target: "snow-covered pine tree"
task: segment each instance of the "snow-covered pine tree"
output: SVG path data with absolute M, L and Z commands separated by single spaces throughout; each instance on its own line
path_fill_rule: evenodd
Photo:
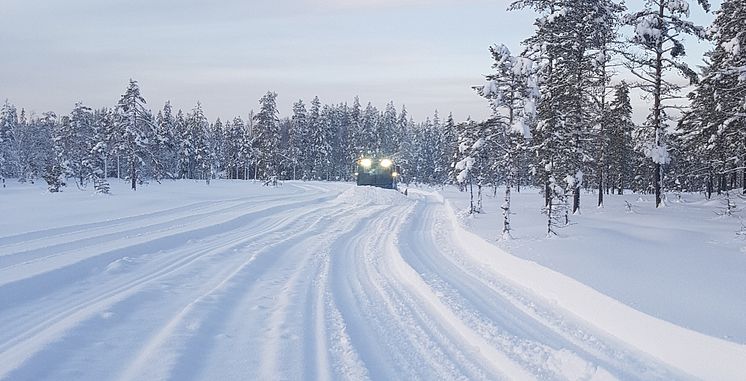
M 307 141 L 308 125 L 308 119 L 306 107 L 302 100 L 298 100 L 293 106 L 293 114 L 290 121 L 290 125 L 288 133 L 288 143 L 285 155 L 287 156 L 291 167 L 292 179 L 295 180 L 299 178 L 306 178 L 305 173 L 305 155 L 307 147 L 305 143 Z
M 541 95 L 538 112 L 538 123 L 534 133 L 537 154 L 536 171 L 545 187 L 545 205 L 550 206 L 552 194 L 549 182 L 550 177 L 559 178 L 558 174 L 569 174 L 560 178 L 572 180 L 573 212 L 578 212 L 580 207 L 580 191 L 583 181 L 583 175 L 592 159 L 588 136 L 593 125 L 593 115 L 598 114 L 590 94 L 597 82 L 596 73 L 599 52 L 605 48 L 604 43 L 610 40 L 607 35 L 613 34 L 614 14 L 620 10 L 619 6 L 610 0 L 561 1 L 557 0 L 518 0 L 511 5 L 511 9 L 534 8 L 540 15 L 535 24 L 537 28 L 536 33 L 524 43 L 528 47 L 525 55 L 539 64 Z
M 510 215 L 511 193 L 520 163 L 521 155 L 525 149 L 526 143 L 531 136 L 530 130 L 535 116 L 535 106 L 538 95 L 538 88 L 536 84 L 534 62 L 526 58 L 513 56 L 508 48 L 504 45 L 496 45 L 489 48 L 495 62 L 492 66 L 495 72 L 486 76 L 488 81 L 487 85 L 477 88 L 478 92 L 490 101 L 490 105 L 492 109 L 492 123 L 497 130 L 490 139 L 494 144 L 495 151 L 494 155 L 495 159 L 492 166 L 502 178 L 505 188 L 504 200 L 501 206 L 503 213 L 503 223 L 502 236 L 505 240 L 511 237 Z
M 452 113 L 450 113 L 442 127 L 441 136 L 441 163 L 444 167 L 445 175 L 444 184 L 453 184 L 455 180 L 455 160 L 458 149 L 458 136 L 454 119 Z
M 145 100 L 142 96 L 137 81 L 130 79 L 128 87 L 120 99 L 117 106 L 119 127 L 122 132 L 122 139 L 119 145 L 121 153 L 126 159 L 128 166 L 128 177 L 131 182 L 131 189 L 136 191 L 138 182 L 143 180 L 139 178 L 141 172 L 148 161 L 152 159 L 152 141 L 154 125 L 152 116 L 149 111 L 145 109 Z
M 225 170 L 229 179 L 237 179 L 242 178 L 241 168 L 243 167 L 242 152 L 244 133 L 244 121 L 239 117 L 237 117 L 225 124 L 226 133 L 223 153 L 224 157 L 223 161 L 225 166 Z
M 47 112 L 43 114 L 40 118 L 33 117 L 25 123 L 19 123 L 19 127 L 23 128 L 13 135 L 15 135 L 18 153 L 20 175 L 21 179 L 32 183 L 43 175 L 48 161 L 54 154 L 52 139 L 52 133 L 56 127 L 56 114 Z
M 219 117 L 211 126 L 208 134 L 209 166 L 209 174 L 208 181 L 212 178 L 226 177 L 221 169 L 223 168 L 223 154 L 225 146 L 225 132 L 223 124 Z
M 620 196 L 625 189 L 629 188 L 634 169 L 632 162 L 634 154 L 632 143 L 632 134 L 635 127 L 632 117 L 632 110 L 629 87 L 623 80 L 615 87 L 614 96 L 608 106 L 606 129 L 609 138 L 606 155 L 607 167 L 607 184 L 612 192 L 616 191 Z
M 192 170 L 194 159 L 194 148 L 192 142 L 191 128 L 182 110 L 178 110 L 175 119 L 176 156 L 176 166 L 175 171 L 177 174 L 177 178 L 184 179 L 189 179 L 193 178 Z
M 480 175 L 480 171 L 482 168 L 482 163 L 480 163 L 481 153 L 485 141 L 481 131 L 482 127 L 473 121 L 469 120 L 459 129 L 460 133 L 459 138 L 459 152 L 462 159 L 454 165 L 457 172 L 456 181 L 469 189 L 470 195 L 470 201 L 469 214 L 481 213 L 480 204 L 480 199 L 475 205 L 474 194 L 474 184 Z
M 15 149 L 15 145 L 13 132 L 17 129 L 18 119 L 17 110 L 15 106 L 10 104 L 7 99 L 0 110 L 0 180 L 5 188 L 6 179 L 14 176 L 17 172 L 17 153 Z
M 408 185 L 412 182 L 412 178 L 417 176 L 416 171 L 416 165 L 417 161 L 416 157 L 418 151 L 415 140 L 415 132 L 416 128 L 414 122 L 406 119 L 407 115 L 406 111 L 404 108 L 401 114 L 400 113 L 399 123 L 403 130 L 400 137 L 401 141 L 400 148 L 400 155 L 398 159 L 398 164 L 402 170 L 400 180 Z
M 388 157 L 393 157 L 399 152 L 399 141 L 396 136 L 398 131 L 397 124 L 397 113 L 393 101 L 392 101 L 387 104 L 380 120 L 378 134 L 381 141 L 381 154 Z
M 320 125 L 318 130 L 313 130 L 312 139 L 312 143 L 315 147 L 316 158 L 314 158 L 316 178 L 320 180 L 331 180 L 331 173 L 333 172 L 332 161 L 333 150 L 332 145 L 336 135 L 337 127 L 336 113 L 333 107 L 326 105 L 322 108 L 319 122 Z
M 353 161 L 364 155 L 366 149 L 365 138 L 363 135 L 362 122 L 362 108 L 358 96 L 354 96 L 353 105 L 350 110 L 350 118 L 349 123 L 351 134 L 351 139 L 350 146 L 353 157 L 351 158 Z
M 177 160 L 177 152 L 176 135 L 177 129 L 172 107 L 170 101 L 166 101 L 162 110 L 156 115 L 156 125 L 154 142 L 155 146 L 154 165 L 154 176 L 156 180 L 166 178 L 175 179 L 178 175 L 174 169 L 178 165 Z
M 79 102 L 75 106 L 70 116 L 70 123 L 75 136 L 72 149 L 68 158 L 68 167 L 69 173 L 72 177 L 77 179 L 80 187 L 85 186 L 88 179 L 92 179 L 96 168 L 96 160 L 93 154 L 93 147 L 95 143 L 95 118 L 92 109 Z
M 306 145 L 305 150 L 306 154 L 305 159 L 307 178 L 313 180 L 319 180 L 323 178 L 323 173 L 325 170 L 323 162 L 326 152 L 326 147 L 324 146 L 326 123 L 322 118 L 321 112 L 322 108 L 321 102 L 317 95 L 312 101 L 308 116 L 308 122 L 307 133 L 305 137 L 305 141 Z
M 685 35 L 692 35 L 700 39 L 705 38 L 705 29 L 686 19 L 690 14 L 690 2 L 686 0 L 646 0 L 641 10 L 628 14 L 625 18 L 625 22 L 634 28 L 634 34 L 630 42 L 638 49 L 626 54 L 626 64 L 630 70 L 639 80 L 635 86 L 652 98 L 651 112 L 645 125 L 650 129 L 651 140 L 646 152 L 652 163 L 653 172 L 652 176 L 656 207 L 660 207 L 663 201 L 663 168 L 669 161 L 665 134 L 668 121 L 667 109 L 679 107 L 668 102 L 677 98 L 682 86 L 676 82 L 666 77 L 665 73 L 676 70 L 693 83 L 697 82 L 697 75 L 682 59 L 686 51 L 681 39 Z M 705 10 L 709 10 L 709 2 L 705 0 L 696 0 Z
M 380 152 L 381 141 L 377 131 L 377 125 L 379 117 L 379 112 L 369 101 L 362 115 L 360 137 L 361 139 L 362 155 L 378 155 Z
M 350 181 L 353 177 L 353 170 L 354 156 L 353 151 L 349 149 L 352 136 L 352 132 L 350 129 L 350 109 L 346 103 L 341 103 L 336 110 L 336 134 L 334 142 L 332 145 L 333 157 L 332 162 L 334 166 L 334 173 L 336 173 L 336 178 L 343 181 Z
M 276 103 L 277 94 L 273 92 L 269 91 L 259 100 L 260 104 L 260 110 L 254 117 L 255 126 L 256 131 L 253 137 L 257 150 L 256 161 L 258 177 L 268 182 L 275 182 L 279 174 L 280 156 L 280 134 L 278 113 Z
M 190 161 L 191 167 L 190 171 L 195 179 L 205 180 L 209 185 L 209 180 L 211 176 L 211 154 L 209 141 L 210 131 L 210 124 L 205 115 L 200 102 L 198 102 L 187 117 L 187 122 L 188 134 L 192 150 L 193 157 Z
M 89 175 L 94 184 L 94 187 L 98 193 L 109 194 L 110 188 L 106 175 L 107 167 L 107 160 L 110 149 L 109 144 L 111 138 L 112 124 L 113 120 L 110 117 L 110 111 L 105 108 L 100 110 L 95 110 L 93 119 L 91 148 L 89 155 L 89 160 L 91 164 L 91 171 Z
M 746 1 L 724 1 L 717 13 L 709 34 L 715 46 L 707 55 L 706 65 L 703 69 L 702 78 L 690 95 L 691 109 L 685 113 L 678 126 L 677 141 L 680 145 L 687 172 L 683 180 L 704 178 L 704 187 L 709 198 L 715 189 L 719 194 L 735 186 L 736 172 L 740 171 L 743 190 L 746 194 L 746 101 L 746 50 L 746 34 L 743 30 L 743 26 L 746 21 Z M 688 181 L 690 187 L 698 184 Z

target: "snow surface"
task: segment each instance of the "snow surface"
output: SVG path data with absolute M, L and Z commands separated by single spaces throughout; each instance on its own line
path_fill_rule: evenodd
M 511 220 L 513 240 L 496 242 L 501 230 L 501 215 L 502 189 L 494 199 L 489 194 L 483 204 L 486 214 L 462 220 L 468 229 L 515 255 L 535 262 L 571 277 L 638 310 L 687 328 L 746 345 L 746 240 L 736 234 L 742 227 L 738 215 L 746 211 L 746 203 L 733 197 L 740 211 L 731 217 L 721 215 L 725 207 L 724 200 L 717 197 L 707 202 L 703 195 L 683 194 L 681 200 L 671 193 L 666 208 L 655 209 L 653 196 L 627 195 L 605 195 L 605 208 L 596 208 L 597 194 L 583 194 L 581 215 L 571 217 L 571 226 L 560 230 L 560 237 L 546 240 L 546 220 L 539 210 L 543 199 L 535 189 L 524 189 L 522 193 L 516 193 L 514 188 Z M 458 211 L 468 210 L 468 195 L 448 188 L 444 193 Z M 627 209 L 625 200 L 632 205 L 631 211 Z
M 603 380 L 741 379 L 746 372 L 746 346 L 735 341 L 712 337 L 626 305 L 566 275 L 508 253 L 463 227 L 455 215 L 465 195 L 410 189 L 408 197 L 394 191 L 335 183 L 289 182 L 275 189 L 248 182 L 215 181 L 208 186 L 201 182 L 152 184 L 130 193 L 122 182 L 113 184 L 114 195 L 102 196 L 70 189 L 60 194 L 46 194 L 41 186 L 11 184 L 0 192 L 0 375 L 0 379 L 149 380 L 277 379 L 340 380 L 534 379 Z M 667 243 L 678 235 L 652 231 L 647 239 Z M 514 243 L 539 244 L 517 229 Z M 570 237 L 546 241 L 561 248 Z M 476 232 L 484 218 L 467 221 Z M 718 271 L 724 258 L 711 259 Z M 729 285 L 737 292 L 744 282 Z M 668 267 L 680 267 L 679 261 L 670 261 Z M 626 213 L 612 213 L 622 221 Z M 516 245 L 516 255 L 526 256 Z

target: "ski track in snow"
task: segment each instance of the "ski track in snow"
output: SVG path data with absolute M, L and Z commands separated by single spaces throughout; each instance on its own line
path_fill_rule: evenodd
M 699 377 L 643 351 L 495 272 L 474 258 L 452 227 L 453 217 L 438 194 L 411 191 L 409 198 L 391 191 L 334 185 L 293 183 L 294 193 L 201 202 L 112 220 L 33 231 L 0 238 L 0 379 L 17 380 L 59 379 L 94 380 L 210 380 L 215 379 L 400 380 L 652 380 L 695 379 Z M 745 369 L 726 369 L 723 375 L 737 375 Z

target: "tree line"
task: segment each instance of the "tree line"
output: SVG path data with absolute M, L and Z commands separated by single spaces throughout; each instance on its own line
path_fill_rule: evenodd
M 281 118 L 276 105 L 277 94 L 269 91 L 259 101 L 258 113 L 251 112 L 248 118 L 209 121 L 199 103 L 190 111 L 174 110 L 169 101 L 157 112 L 149 111 L 137 81 L 132 80 L 116 105 L 94 110 L 82 103 L 76 103 L 70 114 L 58 116 L 53 111 L 30 116 L 7 101 L 0 107 L 0 177 L 16 178 L 23 182 L 44 179 L 52 192 L 59 192 L 64 186 L 93 187 L 101 193 L 109 193 L 109 178 L 127 179 L 135 190 L 143 181 L 170 179 L 195 179 L 209 181 L 216 178 L 237 179 L 254 179 L 270 182 L 281 180 L 324 180 L 347 181 L 352 179 L 356 160 L 364 156 L 390 157 L 408 169 L 403 177 L 408 181 L 431 183 L 447 183 L 450 154 L 444 156 L 442 152 L 455 128 L 452 115 L 442 124 L 436 111 L 432 119 L 416 124 L 403 106 L 399 111 L 390 101 L 382 112 L 370 103 L 363 107 L 356 96 L 351 106 L 345 103 L 334 105 L 322 104 L 317 96 L 307 105 L 302 99 L 293 104 L 292 116 Z
M 522 51 L 515 55 L 504 45 L 496 45 L 490 48 L 495 63 L 485 85 L 475 87 L 476 91 L 489 101 L 493 111 L 491 119 L 473 126 L 473 131 L 460 136 L 459 154 L 464 156 L 456 164 L 459 181 L 478 188 L 499 178 L 505 186 L 503 235 L 510 236 L 510 190 L 527 179 L 542 190 L 548 235 L 555 234 L 557 228 L 568 224 L 571 215 L 580 211 L 582 189 L 594 189 L 597 196 L 596 205 L 602 207 L 605 194 L 628 190 L 654 194 L 656 207 L 664 205 L 666 191 L 705 191 L 707 196 L 740 188 L 746 192 L 746 5 L 742 0 L 724 0 L 711 27 L 698 26 L 690 20 L 691 2 L 684 0 L 645 0 L 638 9 L 629 10 L 622 1 L 607 0 L 518 0 L 511 3 L 510 10 L 529 9 L 537 13 L 534 34 L 524 40 Z M 714 49 L 707 53 L 698 73 L 682 60 L 686 55 L 684 38 L 712 41 Z M 649 114 L 642 126 L 632 122 L 631 96 L 641 96 L 649 106 Z M 707 0 L 698 0 L 697 5 L 707 12 L 711 8 Z M 478 196 L 470 211 L 478 213 L 480 200 Z M 693 85 L 688 97 L 684 90 Z

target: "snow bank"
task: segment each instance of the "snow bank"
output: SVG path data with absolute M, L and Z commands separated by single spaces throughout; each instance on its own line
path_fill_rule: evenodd
M 447 202 L 452 225 L 461 246 L 467 249 L 468 253 L 493 273 L 547 299 L 552 304 L 569 311 L 594 326 L 671 366 L 702 379 L 725 380 L 742 380 L 746 370 L 746 346 L 719 339 L 686 329 L 635 310 L 573 279 L 533 262 L 518 258 L 489 243 L 477 235 L 464 229 L 460 224 L 451 205 Z
M 405 196 L 396 190 L 385 189 L 369 186 L 351 186 L 349 189 L 343 192 L 337 197 L 337 201 L 357 206 L 378 205 L 402 205 L 410 201 Z

